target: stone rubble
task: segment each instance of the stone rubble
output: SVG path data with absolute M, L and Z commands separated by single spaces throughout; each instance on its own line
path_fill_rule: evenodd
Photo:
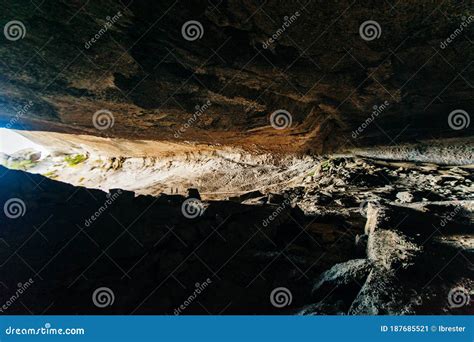
M 442 313 L 465 314 L 472 310 L 472 303 L 456 308 L 449 306 L 448 293 L 454 287 L 472 289 L 474 285 L 474 236 L 472 230 L 474 206 L 471 168 L 388 162 L 352 157 L 335 157 L 316 164 L 311 175 L 302 175 L 301 182 L 282 186 L 279 191 L 263 192 L 255 190 L 228 200 L 203 200 L 202 210 L 196 218 L 184 217 L 182 205 L 187 197 L 179 194 L 141 195 L 117 189 L 106 192 L 73 186 L 43 177 L 0 167 L 2 187 L 1 205 L 11 198 L 21 198 L 26 206 L 25 215 L 15 220 L 2 217 L 1 221 L 0 278 L 6 289 L 0 296 L 0 300 L 7 300 L 19 281 L 35 277 L 35 284 L 22 298 L 23 305 L 9 307 L 9 313 L 25 313 L 25 306 L 35 314 L 47 309 L 47 313 L 169 314 L 192 293 L 195 284 L 210 277 L 212 284 L 185 312 L 189 314 L 217 313 L 234 314 L 437 314 Z M 96 308 L 90 299 L 91 293 L 100 286 L 109 286 L 116 294 L 116 304 L 106 309 Z M 287 287 L 294 297 L 289 307 L 277 308 L 271 305 L 269 295 L 275 287 Z M 200 198 L 199 189 L 188 190 L 188 197 Z M 87 227 L 84 220 L 96 214 L 97 218 Z

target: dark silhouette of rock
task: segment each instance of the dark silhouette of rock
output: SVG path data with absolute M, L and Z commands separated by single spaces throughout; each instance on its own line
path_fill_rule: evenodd
M 306 301 L 297 294 L 307 292 L 308 284 L 298 279 L 304 268 L 308 277 L 314 278 L 321 271 L 336 262 L 344 261 L 339 253 L 334 253 L 332 259 L 321 259 L 322 251 L 308 248 L 302 229 L 312 218 L 294 212 L 290 219 L 290 209 L 278 213 L 278 217 L 265 228 L 261 223 L 275 213 L 275 205 L 245 205 L 228 201 L 209 201 L 203 215 L 195 218 L 186 218 L 182 211 L 183 195 L 134 196 L 117 188 L 108 193 L 98 190 L 76 187 L 37 175 L 0 168 L 1 202 L 2 207 L 10 198 L 17 198 L 24 202 L 24 215 L 14 219 L 7 217 L 1 211 L 0 250 L 0 278 L 5 288 L 0 295 L 0 302 L 7 302 L 19 284 L 31 278 L 35 281 L 21 297 L 22 306 L 19 302 L 10 305 L 4 313 L 95 314 L 172 314 L 194 291 L 197 283 L 202 284 L 208 277 L 213 282 L 199 295 L 199 299 L 184 310 L 184 314 L 206 313 L 201 305 L 215 314 L 226 308 L 224 313 L 233 314 L 244 313 L 267 314 L 289 312 Z M 283 311 L 272 306 L 267 296 L 281 282 L 293 285 L 295 298 L 294 304 Z M 104 308 L 97 307 L 92 300 L 93 291 L 105 286 L 115 294 L 114 304 Z M 270 260 L 257 256 L 268 252 L 273 253 Z M 260 275 L 267 279 L 262 282 Z M 284 249 L 286 257 L 281 254 Z
M 318 299 L 324 298 L 327 295 L 332 292 L 342 288 L 344 292 L 358 292 L 364 283 L 372 267 L 371 262 L 366 259 L 354 259 L 346 262 L 334 265 L 332 268 L 320 275 L 320 276 L 314 285 L 312 291 L 313 298 Z
M 248 192 L 238 196 L 234 196 L 229 198 L 230 201 L 241 202 L 252 199 L 259 198 L 263 197 L 263 194 L 259 191 L 258 190 L 254 191 Z
M 187 198 L 193 198 L 199 200 L 201 200 L 201 197 L 199 192 L 198 189 L 194 188 L 189 188 L 187 191 Z

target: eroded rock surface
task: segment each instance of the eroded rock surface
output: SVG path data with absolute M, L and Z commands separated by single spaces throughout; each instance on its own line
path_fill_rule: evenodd
M 31 278 L 34 282 L 17 302 L 8 307 L 7 313 L 126 313 L 173 314 L 184 302 L 188 304 L 177 313 L 279 314 L 286 313 L 311 314 L 347 314 L 468 313 L 472 308 L 470 301 L 458 307 L 450 302 L 452 290 L 471 291 L 474 283 L 472 174 L 469 167 L 434 167 L 421 164 L 382 164 L 376 160 L 341 157 L 319 161 L 311 172 L 269 191 L 251 191 L 232 200 L 197 200 L 200 189 L 189 190 L 188 195 L 169 193 L 156 196 L 147 196 L 120 189 L 111 189 L 108 193 L 58 182 L 42 176 L 0 168 L 0 204 L 5 205 L 9 199 L 20 199 L 24 204 L 24 214 L 12 219 L 2 212 L 0 239 L 1 278 L 4 291 L 1 299 L 7 302 L 19 284 Z M 109 287 L 115 294 L 115 304 L 104 309 L 97 307 L 91 299 L 93 292 L 100 287 Z M 271 301 L 271 291 L 284 287 L 292 294 L 281 308 Z M 419 191 L 420 202 L 400 203 L 395 195 L 402 189 L 411 192 Z M 197 289 L 201 292 L 203 283 L 207 288 L 194 300 L 188 300 Z M 437 186 L 454 178 L 457 184 L 451 187 Z
M 470 3 L 452 0 L 441 2 L 361 2 L 341 1 L 273 2 L 257 3 L 235 0 L 220 2 L 196 1 L 124 1 L 108 0 L 95 3 L 80 1 L 6 1 L 5 11 L 0 14 L 3 23 L 20 20 L 26 28 L 25 38 L 15 41 L 0 39 L 0 87 L 2 91 L 0 124 L 13 123 L 13 127 L 127 138 L 187 140 L 286 151 L 328 151 L 375 143 L 392 144 L 407 140 L 472 135 L 472 125 L 462 130 L 452 130 L 448 123 L 448 114 L 458 108 L 472 113 L 473 48 L 468 38 L 472 26 L 447 46 L 441 46 L 462 23 L 472 16 Z M 279 132 L 270 126 L 269 115 L 280 108 L 292 115 L 292 127 Z M 361 23 L 375 19 L 380 27 L 380 38 L 370 41 L 364 40 L 359 33 Z M 106 130 L 97 130 L 93 124 L 93 114 L 100 110 L 111 111 L 115 123 Z M 182 28 L 190 20 L 198 20 L 203 27 L 201 39 L 190 41 L 183 37 Z M 374 117 L 374 106 L 380 107 L 386 103 L 383 112 L 376 111 L 377 124 L 366 124 L 367 120 Z M 285 20 L 299 13 L 289 27 L 280 32 Z M 279 37 L 271 45 L 267 41 L 277 32 Z
M 2 292 L 0 302 L 7 302 L 17 289 L 17 284 L 33 279 L 34 283 L 4 311 L 8 313 L 132 313 L 173 314 L 194 292 L 198 285 L 210 281 L 206 290 L 182 310 L 183 314 L 211 312 L 215 314 L 260 313 L 283 313 L 308 301 L 311 289 L 308 280 L 332 265 L 350 259 L 352 239 L 343 239 L 340 244 L 346 252 L 331 251 L 332 241 L 326 241 L 318 231 L 305 228 L 314 218 L 304 216 L 298 208 L 287 205 L 281 210 L 281 204 L 246 205 L 230 201 L 213 201 L 190 204 L 183 195 L 140 196 L 118 189 L 107 192 L 77 187 L 20 171 L 13 171 L 0 167 L 2 190 L 0 197 L 2 206 L 11 198 L 21 207 L 21 214 L 15 218 L 7 216 L 7 211 L 2 212 L 0 239 L 2 245 L 0 249 Z M 282 309 L 272 306 L 269 297 L 273 289 L 282 286 L 289 288 L 293 296 L 291 305 Z M 109 287 L 115 295 L 115 304 L 102 310 L 92 300 L 93 292 L 100 287 Z M 325 230 L 359 231 L 356 227 L 335 220 L 325 223 Z
M 435 212 L 424 213 L 405 208 L 375 206 L 371 204 L 367 211 L 367 223 L 365 229 L 368 236 L 367 259 L 356 259 L 334 266 L 323 274 L 313 289 L 320 293 L 322 285 L 331 285 L 331 290 L 353 293 L 356 283 L 360 290 L 357 295 L 350 299 L 351 304 L 347 314 L 389 314 L 394 315 L 432 313 L 468 313 L 472 305 L 468 299 L 460 306 L 453 305 L 452 290 L 458 288 L 464 289 L 464 296 L 468 296 L 473 283 L 472 263 L 474 242 L 472 228 L 472 222 L 468 225 L 450 221 L 436 228 L 435 224 L 440 221 Z M 470 240 L 470 246 L 459 244 L 444 244 L 444 239 L 453 240 Z

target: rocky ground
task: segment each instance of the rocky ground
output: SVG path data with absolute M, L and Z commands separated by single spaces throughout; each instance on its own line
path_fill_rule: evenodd
M 318 164 L 313 174 L 303 180 L 304 194 L 297 203 L 306 213 L 316 213 L 332 211 L 342 214 L 348 212 L 351 207 L 356 207 L 368 202 L 383 203 L 399 205 L 409 203 L 426 203 L 436 201 L 450 201 L 471 199 L 474 188 L 472 170 L 472 166 L 444 166 L 426 163 L 400 162 L 379 160 L 366 158 L 340 157 L 334 157 L 326 160 Z
M 444 166 L 432 164 L 386 161 L 350 156 L 332 156 L 315 162 L 303 173 L 277 186 L 233 194 L 219 200 L 201 199 L 198 189 L 189 189 L 186 194 L 139 195 L 123 190 L 102 191 L 69 185 L 42 176 L 0 167 L 2 213 L 0 239 L 2 294 L 3 312 L 11 313 L 198 314 L 435 314 L 446 313 L 459 314 L 471 312 L 473 307 L 469 297 L 474 285 L 472 216 L 473 208 L 473 175 L 471 166 Z M 98 306 L 93 294 L 104 286 L 112 292 L 114 300 L 105 307 Z M 20 200 L 20 215 L 7 211 L 9 199 Z M 12 297 L 29 278 L 34 282 L 12 302 Z
M 125 189 L 142 195 L 177 194 L 185 194 L 188 188 L 199 188 L 202 197 L 208 199 L 224 199 L 257 190 L 268 192 L 272 190 L 278 191 L 288 184 L 299 184 L 307 174 L 311 173 L 318 161 L 312 157 L 281 157 L 265 154 L 255 155 L 239 149 L 210 149 L 206 151 L 178 153 L 170 156 L 148 157 L 113 156 L 92 154 L 82 149 L 70 154 L 62 152 L 53 152 L 42 158 L 38 151 L 29 148 L 10 155 L 0 154 L 0 164 L 7 167 L 44 175 L 49 178 L 80 186 L 108 191 L 113 188 Z
M 343 204 L 346 208 L 351 198 L 359 203 L 369 199 L 384 199 L 389 201 L 410 202 L 444 200 L 464 198 L 472 191 L 470 175 L 474 161 L 472 151 L 474 147 L 469 139 L 458 139 L 441 143 L 431 142 L 415 145 L 404 145 L 349 151 L 345 154 L 321 156 L 299 155 L 282 155 L 211 145 L 176 144 L 168 142 L 138 141 L 50 133 L 15 131 L 22 140 L 26 136 L 34 146 L 41 146 L 41 150 L 36 147 L 22 150 L 10 155 L 0 153 L 0 165 L 43 175 L 49 178 L 80 186 L 108 191 L 114 188 L 119 188 L 143 195 L 176 194 L 186 194 L 187 188 L 199 188 L 202 198 L 220 200 L 254 191 L 266 193 L 304 186 L 307 193 L 313 188 L 327 196 L 335 196 L 333 205 L 341 204 L 344 199 L 339 197 L 350 192 L 348 202 Z M 327 198 L 321 203 L 328 204 Z M 405 194 L 405 190 L 412 192 Z
M 474 101 L 470 80 L 474 79 L 472 5 L 469 1 L 239 1 L 180 0 L 142 1 L 46 1 L 14 0 L 0 12 L 5 39 L 0 40 L 0 127 L 0 151 L 0 176 L 0 313 L 101 314 L 453 314 L 472 313 L 473 265 L 473 127 L 470 123 Z M 44 149 L 19 151 L 18 138 L 17 134 Z M 189 28 L 199 35 L 190 38 Z

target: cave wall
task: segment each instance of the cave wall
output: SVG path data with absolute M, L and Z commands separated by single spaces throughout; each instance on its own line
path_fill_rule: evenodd
M 362 146 L 473 135 L 472 127 L 465 122 L 453 129 L 448 116 L 455 110 L 464 110 L 468 117 L 474 106 L 473 93 L 472 2 L 468 1 L 319 1 L 210 1 L 204 0 L 182 1 L 50 1 L 39 3 L 22 0 L 7 2 L 0 16 L 1 25 L 19 20 L 24 26 L 19 39 L 10 39 L 4 34 L 0 39 L 0 125 L 14 128 L 88 134 L 100 136 L 160 140 L 186 140 L 284 151 L 323 152 Z M 291 115 L 292 125 L 281 131 L 270 126 L 270 115 L 281 108 Z M 363 39 L 359 29 L 366 20 L 376 21 L 380 28 L 378 38 Z M 182 25 L 191 20 L 198 21 L 202 28 L 197 37 L 185 39 Z M 100 127 L 94 114 L 106 113 Z M 384 109 L 374 116 L 374 106 Z M 367 124 L 368 117 L 376 120 Z

